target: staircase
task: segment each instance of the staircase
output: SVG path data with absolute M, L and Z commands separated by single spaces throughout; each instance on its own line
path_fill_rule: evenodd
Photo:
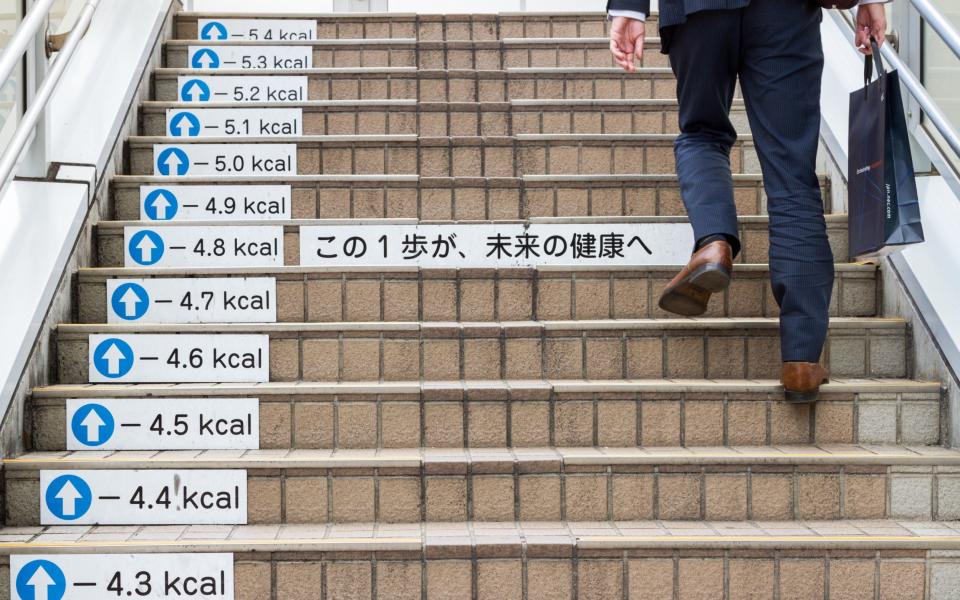
M 677 122 L 673 77 L 651 36 L 642 69 L 632 76 L 611 67 L 603 15 L 323 16 L 304 30 L 303 17 L 241 22 L 209 15 L 181 14 L 141 116 L 141 130 L 126 143 L 128 174 L 113 179 L 114 220 L 96 226 L 97 267 L 78 272 L 76 321 L 57 328 L 57 385 L 34 390 L 25 429 L 31 452 L 4 461 L 5 519 L 0 551 L 14 555 L 210 553 L 233 561 L 233 582 L 197 595 L 248 600 L 517 599 L 903 598 L 940 600 L 960 597 L 960 453 L 942 446 L 940 383 L 912 379 L 909 323 L 882 315 L 879 271 L 874 264 L 838 264 L 825 360 L 834 376 L 816 407 L 786 405 L 780 388 L 777 307 L 769 290 L 765 197 L 742 103 L 733 106 L 740 137 L 732 157 L 743 247 L 732 285 L 703 318 L 683 319 L 661 312 L 655 301 L 677 266 L 617 264 L 425 267 L 416 261 L 320 264 L 328 235 L 420 225 L 455 226 L 464 245 L 472 228 L 503 229 L 525 222 L 546 231 L 625 226 L 640 232 L 686 222 L 672 161 Z M 847 257 L 847 217 L 836 213 L 826 219 L 835 256 Z M 99 597 L 131 596 L 134 568 L 122 582 Z M 669 251 L 688 254 L 688 240 L 676 237 Z M 18 597 L 11 565 L 0 577 Z

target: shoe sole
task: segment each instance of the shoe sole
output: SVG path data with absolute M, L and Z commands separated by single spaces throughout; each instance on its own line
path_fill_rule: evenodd
M 695 269 L 692 273 L 672 287 L 665 290 L 659 301 L 660 308 L 666 311 L 684 316 L 697 316 L 705 313 L 711 294 L 724 291 L 729 285 L 731 280 L 731 272 L 719 263 L 707 263 Z

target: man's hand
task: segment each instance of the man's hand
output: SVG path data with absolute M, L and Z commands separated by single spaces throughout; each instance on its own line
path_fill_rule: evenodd
M 634 61 L 635 56 L 637 64 L 641 64 L 645 38 L 645 24 L 641 21 L 622 16 L 613 18 L 610 34 L 610 49 L 616 63 L 628 72 L 635 72 L 636 68 Z
M 872 3 L 870 4 L 861 4 L 857 11 L 856 38 L 855 43 L 860 52 L 867 55 L 873 54 L 870 40 L 871 36 L 875 38 L 879 46 L 884 44 L 887 25 L 884 4 L 880 3 Z

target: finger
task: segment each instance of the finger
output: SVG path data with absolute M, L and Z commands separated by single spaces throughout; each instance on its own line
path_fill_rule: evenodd
M 617 61 L 623 60 L 625 58 L 625 54 L 624 54 L 615 40 L 611 39 L 610 44 L 610 49 L 612 54 Z

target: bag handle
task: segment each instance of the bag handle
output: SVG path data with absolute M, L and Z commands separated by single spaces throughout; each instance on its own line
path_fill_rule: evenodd
M 869 84 L 872 78 L 874 60 L 876 60 L 878 78 L 886 76 L 886 70 L 883 62 L 878 43 L 875 38 L 871 35 L 870 40 L 873 54 L 865 56 L 864 75 L 864 83 L 865 87 Z

